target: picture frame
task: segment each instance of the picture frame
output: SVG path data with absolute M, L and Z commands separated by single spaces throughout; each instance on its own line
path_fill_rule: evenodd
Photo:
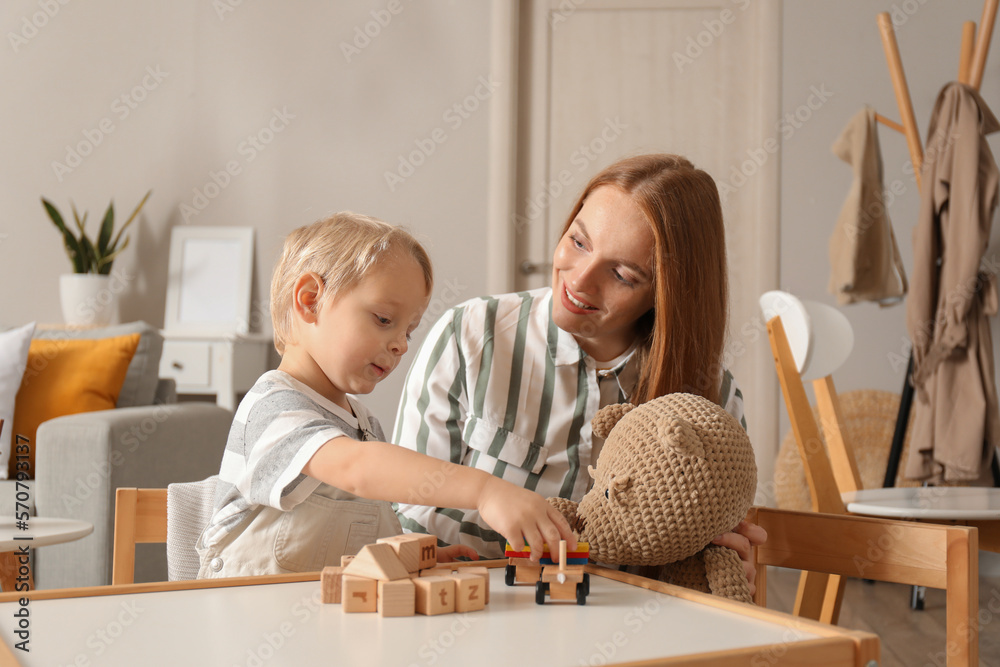
M 250 296 L 252 281 L 254 245 L 254 229 L 249 227 L 174 227 L 171 232 L 165 323 L 165 332 L 195 335 L 244 335 L 249 333 Z

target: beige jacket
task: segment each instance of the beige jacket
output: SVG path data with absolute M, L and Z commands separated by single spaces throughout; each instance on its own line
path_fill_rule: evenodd
M 874 301 L 884 306 L 899 303 L 907 290 L 907 279 L 884 200 L 883 171 L 874 110 L 866 106 L 854 116 L 831 147 L 833 153 L 852 166 L 854 175 L 850 190 L 843 204 L 829 243 L 831 270 L 829 289 L 841 305 L 861 301 Z
M 996 118 L 976 91 L 960 83 L 950 83 L 940 92 L 932 115 L 923 170 L 920 213 L 914 236 L 914 273 L 907 305 L 907 325 L 914 348 L 913 384 L 915 388 L 913 429 L 906 472 L 907 477 L 931 481 L 972 481 L 987 475 L 1000 432 L 989 316 L 997 312 L 995 276 L 981 272 L 980 265 L 990 237 L 992 217 L 997 205 L 998 169 L 984 136 L 1000 129 Z

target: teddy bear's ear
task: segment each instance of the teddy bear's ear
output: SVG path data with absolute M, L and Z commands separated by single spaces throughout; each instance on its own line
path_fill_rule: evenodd
M 662 425 L 661 435 L 668 446 L 684 456 L 704 458 L 706 454 L 703 446 L 694 428 L 688 422 L 674 416 Z
M 624 415 L 636 407 L 629 403 L 616 404 L 608 405 L 598 411 L 593 418 L 591 423 L 594 434 L 599 437 L 606 438 L 612 429 Z

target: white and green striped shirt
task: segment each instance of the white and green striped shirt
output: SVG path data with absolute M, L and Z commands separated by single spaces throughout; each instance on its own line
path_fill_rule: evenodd
M 559 329 L 551 319 L 551 288 L 473 299 L 446 312 L 431 328 L 409 370 L 396 419 L 394 443 L 439 458 L 483 470 L 548 497 L 559 496 L 579 501 L 592 483 L 586 466 L 595 465 L 600 445 L 593 436 L 590 421 L 601 406 L 626 401 L 638 378 L 634 353 L 627 356 L 614 368 L 599 371 L 595 360 L 584 353 L 571 334 Z M 480 519 L 478 512 L 400 503 L 396 508 L 405 531 L 431 533 L 447 544 L 468 544 L 484 557 L 503 557 L 503 538 Z M 721 404 L 745 426 L 742 395 L 728 370 L 722 379 Z M 446 484 L 448 480 L 427 480 L 432 484 Z

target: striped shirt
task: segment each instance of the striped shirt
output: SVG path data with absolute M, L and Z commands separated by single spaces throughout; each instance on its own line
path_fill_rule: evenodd
M 344 436 L 357 440 L 385 440 L 381 426 L 361 403 L 349 397 L 353 415 L 281 370 L 271 370 L 262 375 L 242 400 L 236 412 L 223 457 L 215 495 L 213 517 L 202 537 L 201 546 L 210 547 L 222 541 L 231 531 L 247 529 L 246 521 L 262 506 L 285 512 L 293 510 L 313 493 L 330 494 L 331 487 L 302 473 L 303 467 L 322 446 L 334 438 Z
M 584 353 L 572 335 L 558 328 L 552 320 L 552 295 L 550 287 L 531 291 L 472 299 L 448 311 L 432 326 L 409 370 L 397 415 L 393 442 L 437 458 L 481 469 L 550 498 L 556 496 L 580 501 L 592 482 L 586 468 L 595 464 L 601 442 L 595 442 L 590 421 L 601 406 L 626 401 L 639 376 L 634 354 L 629 354 L 613 368 L 599 370 L 596 360 Z M 467 544 L 486 557 L 503 557 L 503 538 L 483 522 L 477 512 L 404 504 L 396 506 L 404 531 L 432 533 L 447 544 Z M 721 405 L 745 426 L 742 394 L 727 370 L 722 379 Z

